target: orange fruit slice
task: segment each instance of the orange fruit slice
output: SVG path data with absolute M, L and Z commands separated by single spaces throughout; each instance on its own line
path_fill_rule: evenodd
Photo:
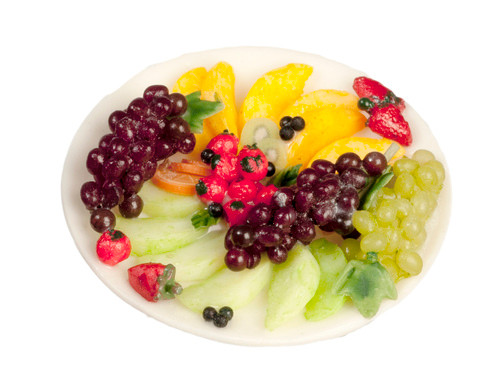
M 211 170 L 210 166 L 202 162 L 194 160 L 189 160 L 185 159 L 181 162 L 170 162 L 170 166 L 173 171 L 181 173 L 186 173 L 202 177 L 207 176 L 211 174 Z
M 168 192 L 187 196 L 196 194 L 196 190 L 195 186 L 198 182 L 201 176 L 187 173 L 178 172 L 172 169 L 171 164 L 167 162 L 158 167 L 152 179 L 153 183 L 160 188 Z

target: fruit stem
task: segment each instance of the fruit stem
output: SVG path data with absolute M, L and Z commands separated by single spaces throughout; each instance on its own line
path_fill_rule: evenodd
M 400 145 L 397 143 L 393 142 L 383 155 L 386 157 L 387 162 L 389 162 L 399 150 L 400 149 Z

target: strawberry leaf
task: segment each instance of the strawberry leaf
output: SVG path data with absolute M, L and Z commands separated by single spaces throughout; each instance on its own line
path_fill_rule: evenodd
M 217 97 L 215 101 L 208 101 L 200 99 L 201 95 L 201 91 L 196 91 L 186 96 L 187 104 L 187 109 L 182 118 L 189 123 L 192 132 L 198 134 L 203 133 L 203 120 L 212 116 L 224 109 L 224 105 Z
M 278 173 L 271 179 L 270 183 L 278 187 L 287 186 L 291 186 L 295 184 L 300 169 L 303 164 L 299 164 L 294 166 L 290 166 L 282 170 Z
M 209 227 L 218 223 L 219 218 L 215 218 L 210 215 L 207 208 L 204 209 L 201 209 L 196 212 L 191 218 L 191 220 L 192 224 L 195 229 Z

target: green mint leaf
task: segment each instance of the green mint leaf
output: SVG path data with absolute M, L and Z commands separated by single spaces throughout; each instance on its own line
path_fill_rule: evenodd
M 218 223 L 219 218 L 215 218 L 209 215 L 208 209 L 204 208 L 199 210 L 191 217 L 191 221 L 194 228 L 196 229 L 208 227 L 209 227 Z
M 351 260 L 347 265 L 332 289 L 337 294 L 350 297 L 356 307 L 365 318 L 372 318 L 378 311 L 382 300 L 386 298 L 395 300 L 397 297 L 397 291 L 394 283 L 388 271 L 378 262 L 376 253 L 369 253 L 370 255 L 367 260 Z
M 361 210 L 368 210 L 374 203 L 376 199 L 378 192 L 391 181 L 394 176 L 391 166 L 388 166 L 384 172 L 377 178 L 373 182 L 367 189 L 362 192 L 359 206 Z
M 290 166 L 284 169 L 279 172 L 271 179 L 270 184 L 273 184 L 277 187 L 287 186 L 291 186 L 295 184 L 300 169 L 303 164 L 299 164 L 294 166 Z
M 210 117 L 224 109 L 224 105 L 217 97 L 216 101 L 208 101 L 200 99 L 201 95 L 201 91 L 196 91 L 186 96 L 187 104 L 187 109 L 182 118 L 188 122 L 193 133 L 199 134 L 203 132 L 203 120 Z

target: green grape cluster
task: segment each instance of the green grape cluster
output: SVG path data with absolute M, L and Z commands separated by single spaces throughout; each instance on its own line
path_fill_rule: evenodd
M 418 252 L 426 240 L 427 236 L 425 224 L 436 208 L 439 194 L 442 188 L 445 177 L 445 171 L 443 166 L 429 150 L 417 150 L 411 158 L 404 157 L 393 164 L 393 170 L 395 177 L 388 186 L 381 189 L 377 194 L 376 200 L 368 210 L 356 211 L 353 216 L 353 225 L 361 234 L 360 239 L 347 239 L 342 242 L 342 247 L 348 259 L 363 259 L 368 252 L 378 252 L 380 263 L 385 266 L 395 281 L 419 274 L 423 266 L 423 261 Z

